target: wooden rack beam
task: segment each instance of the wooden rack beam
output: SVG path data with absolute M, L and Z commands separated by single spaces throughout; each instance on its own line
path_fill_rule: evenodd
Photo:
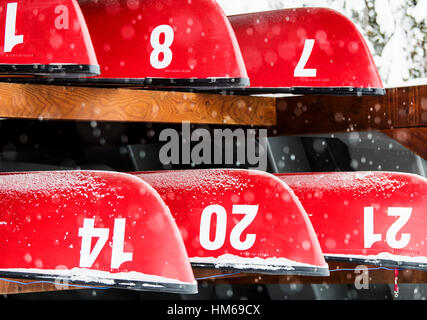
M 382 131 L 423 158 L 427 160 L 427 85 L 421 86 L 405 87 L 388 89 L 385 96 L 362 97 L 302 96 L 290 97 L 277 99 L 277 135 L 289 135 L 312 134 L 374 130 Z
M 346 97 L 328 96 L 297 96 L 277 99 L 277 130 L 279 135 L 289 135 L 340 132 L 363 130 L 392 130 L 402 128 L 410 128 L 427 127 L 427 86 L 414 86 L 388 89 L 385 96 L 367 96 L 363 97 L 351 96 Z
M 202 269 L 195 271 L 196 278 L 206 278 L 202 280 L 212 284 L 228 283 L 229 284 L 317 284 L 341 284 L 354 285 L 357 276 L 361 274 L 360 270 L 356 272 L 357 268 L 362 266 L 353 263 L 335 262 L 329 262 L 330 276 L 326 277 L 301 276 L 289 275 L 268 275 L 241 273 L 232 273 L 228 272 L 228 277 L 227 272 L 223 272 L 223 277 L 217 276 L 222 272 Z M 386 268 L 382 269 L 377 266 L 369 265 L 364 265 L 365 268 L 368 272 L 370 284 L 394 284 L 395 271 L 391 268 Z M 400 269 L 398 279 L 400 284 L 420 284 L 427 283 L 427 272 L 419 270 L 404 269 Z
M 134 89 L 96 88 L 0 83 L 0 118 L 60 120 L 177 123 L 185 121 L 197 124 L 273 127 L 276 135 L 293 135 L 327 133 L 366 130 L 379 130 L 390 136 L 420 155 L 427 160 L 427 86 L 419 86 L 389 89 L 384 97 L 344 97 L 322 96 L 301 96 L 278 98 L 239 96 L 134 90 Z M 329 278 L 282 277 L 266 276 L 261 278 L 243 274 L 232 278 L 235 283 L 287 283 L 295 281 L 306 283 L 351 283 L 352 279 L 338 271 Z M 22 285 L 3 281 L 0 285 L 0 293 L 16 293 L 58 290 L 66 287 L 44 284 L 34 284 Z M 413 281 L 426 282 L 426 273 L 419 271 L 405 271 L 412 274 L 405 281 Z M 379 274 L 375 281 L 389 283 L 392 279 L 392 272 L 384 272 Z M 197 276 L 207 276 L 202 271 Z
M 347 284 L 351 285 L 355 283 L 356 277 L 361 273 L 355 271 L 358 266 L 357 264 L 334 262 L 330 262 L 329 267 L 331 271 L 329 277 L 295 276 L 293 275 L 268 275 L 228 272 L 223 271 L 216 269 L 194 269 L 195 276 L 201 282 L 205 282 L 211 284 L 219 284 L 223 283 L 232 284 L 322 284 Z M 16 282 L 9 282 L 0 279 L 0 294 L 15 294 L 28 293 L 84 289 L 84 287 L 79 288 L 78 285 L 68 285 L 61 283 L 57 284 L 32 280 L 28 280 L 8 279 Z M 394 278 L 395 274 L 393 269 L 382 269 L 377 266 L 367 266 L 369 274 L 369 282 L 372 284 L 394 284 Z M 427 283 L 427 272 L 416 270 L 407 269 L 399 271 L 399 284 L 416 284 Z
M 367 130 L 379 130 L 395 139 L 425 159 L 427 158 L 427 85 L 388 89 L 385 96 L 368 97 L 298 96 L 280 98 L 191 93 L 152 91 L 133 89 L 74 87 L 61 86 L 0 83 L 0 117 L 7 118 L 58 120 L 140 122 L 167 123 L 180 123 L 184 121 L 199 124 L 271 127 L 276 128 L 272 132 L 277 135 L 293 135 L 344 132 Z
M 418 127 L 416 128 L 403 128 L 391 130 L 382 130 L 382 132 L 389 136 L 403 145 L 427 161 L 427 127 Z
M 0 117 L 8 118 L 63 120 L 143 122 L 179 123 L 187 121 L 197 124 L 233 125 L 248 126 L 277 126 L 277 135 L 291 135 L 374 129 L 375 130 L 389 130 L 427 127 L 427 86 L 419 86 L 388 89 L 385 96 L 362 97 L 314 96 L 295 96 L 280 98 L 192 93 L 153 91 L 133 89 L 74 87 L 65 86 L 0 83 Z
M 193 123 L 223 125 L 260 126 L 270 126 L 275 125 L 276 118 L 275 111 L 275 99 L 245 96 L 229 96 L 209 94 L 152 91 L 132 89 L 72 87 L 49 85 L 39 85 L 0 83 L 0 117 L 7 118 L 58 120 L 145 122 L 180 123 L 185 121 Z

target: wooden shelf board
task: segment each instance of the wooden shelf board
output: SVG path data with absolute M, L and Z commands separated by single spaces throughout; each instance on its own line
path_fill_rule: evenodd
M 277 135 L 317 134 L 321 133 L 344 132 L 367 130 L 391 130 L 401 128 L 410 128 L 427 127 L 427 86 L 421 86 L 405 87 L 388 89 L 385 96 L 367 96 L 363 97 L 351 96 L 340 97 L 334 96 L 297 96 L 277 99 Z
M 243 96 L 227 96 L 216 94 L 208 94 L 152 91 L 131 89 L 75 87 L 48 85 L 40 85 L 0 83 L 0 117 L 8 118 L 56 120 L 107 121 L 170 123 L 176 123 L 187 122 L 205 124 L 250 126 L 268 126 L 275 125 L 275 98 L 270 98 Z
M 270 275 L 227 272 L 216 269 L 194 269 L 195 276 L 200 282 L 205 282 L 211 284 L 220 284 L 224 283 L 231 284 L 291 284 L 354 284 L 357 276 L 360 276 L 361 272 L 354 272 L 359 265 L 350 263 L 336 262 L 330 262 L 329 267 L 332 271 L 329 277 L 296 276 L 290 275 Z M 16 282 L 0 281 L 0 294 L 15 294 L 56 291 L 85 289 L 74 286 L 67 286 L 60 283 L 56 285 L 52 283 L 35 281 L 36 280 L 25 280 L 9 279 Z M 364 266 L 369 269 L 369 282 L 372 284 L 394 284 L 394 269 L 380 269 L 376 266 Z M 399 271 L 399 284 L 418 284 L 427 283 L 427 272 L 407 269 Z

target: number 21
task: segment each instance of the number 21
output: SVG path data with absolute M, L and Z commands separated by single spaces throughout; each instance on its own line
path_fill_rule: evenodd
M 386 234 L 386 242 L 391 248 L 396 249 L 400 249 L 404 248 L 408 245 L 410 241 L 411 235 L 407 233 L 403 233 L 400 240 L 397 240 L 397 235 L 400 230 L 407 224 L 411 216 L 412 212 L 412 208 L 388 208 L 388 216 L 398 217 L 398 219 L 391 225 Z M 373 244 L 382 240 L 382 235 L 374 233 L 374 207 L 365 207 L 364 210 L 364 248 L 371 248 Z

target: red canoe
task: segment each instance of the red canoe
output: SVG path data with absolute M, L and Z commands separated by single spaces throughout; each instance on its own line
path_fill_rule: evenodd
M 237 37 L 240 46 L 251 83 L 250 88 L 235 92 L 259 93 L 331 94 L 336 95 L 384 95 L 385 91 L 374 61 L 367 45 L 361 34 L 350 20 L 341 14 L 330 9 L 320 8 L 295 8 L 230 16 L 229 18 Z
M 328 260 L 347 261 L 374 264 L 393 267 L 401 267 L 427 270 L 427 218 L 426 214 L 427 194 L 427 180 L 417 175 L 400 173 L 368 172 L 355 172 L 351 173 L 309 174 L 302 175 L 298 174 L 277 175 L 280 179 L 287 183 L 297 196 L 306 210 L 315 229 L 323 252 Z
M 76 0 L 18 0 L 10 1 L 0 0 L 0 25 L 4 26 L 0 31 L 0 75 L 9 77 L 26 76 L 37 76 L 59 78 L 75 78 L 99 75 L 100 70 L 84 17 Z
M 212 89 L 248 86 L 249 82 L 240 49 L 230 23 L 222 10 L 214 0 L 162 0 L 154 1 L 150 0 L 132 1 L 119 0 L 114 2 L 100 1 L 79 1 L 88 25 L 101 67 L 101 75 L 88 83 L 120 85 L 143 85 L 148 88 L 161 88 Z
M 57 172 L 0 174 L 0 277 L 46 280 L 64 280 L 77 284 L 105 286 L 139 290 L 181 293 L 197 293 L 197 286 L 183 241 L 169 210 L 154 189 L 140 179 L 121 173 L 73 171 L 69 172 Z
M 150 184 L 161 196 L 170 209 L 180 230 L 193 267 L 216 268 L 227 270 L 237 270 L 246 272 L 322 276 L 328 276 L 329 272 L 313 228 L 307 215 L 296 197 L 286 184 L 272 175 L 256 171 L 240 170 L 194 170 L 135 174 L 140 178 Z

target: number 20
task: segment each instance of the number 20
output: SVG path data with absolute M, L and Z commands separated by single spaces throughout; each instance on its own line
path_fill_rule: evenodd
M 204 249 L 212 251 L 220 249 L 225 243 L 227 223 L 227 214 L 225 208 L 219 205 L 211 205 L 204 209 L 201 216 L 199 240 L 201 245 Z M 233 248 L 240 250 L 248 250 L 254 245 L 256 238 L 256 234 L 247 234 L 246 239 L 242 242 L 240 239 L 242 233 L 252 222 L 255 218 L 257 214 L 259 206 L 249 205 L 234 205 L 232 211 L 233 214 L 244 214 L 245 216 L 232 230 L 230 234 L 230 242 Z M 212 242 L 209 238 L 211 226 L 211 222 L 213 214 L 216 214 L 217 220 L 215 234 L 215 238 Z

